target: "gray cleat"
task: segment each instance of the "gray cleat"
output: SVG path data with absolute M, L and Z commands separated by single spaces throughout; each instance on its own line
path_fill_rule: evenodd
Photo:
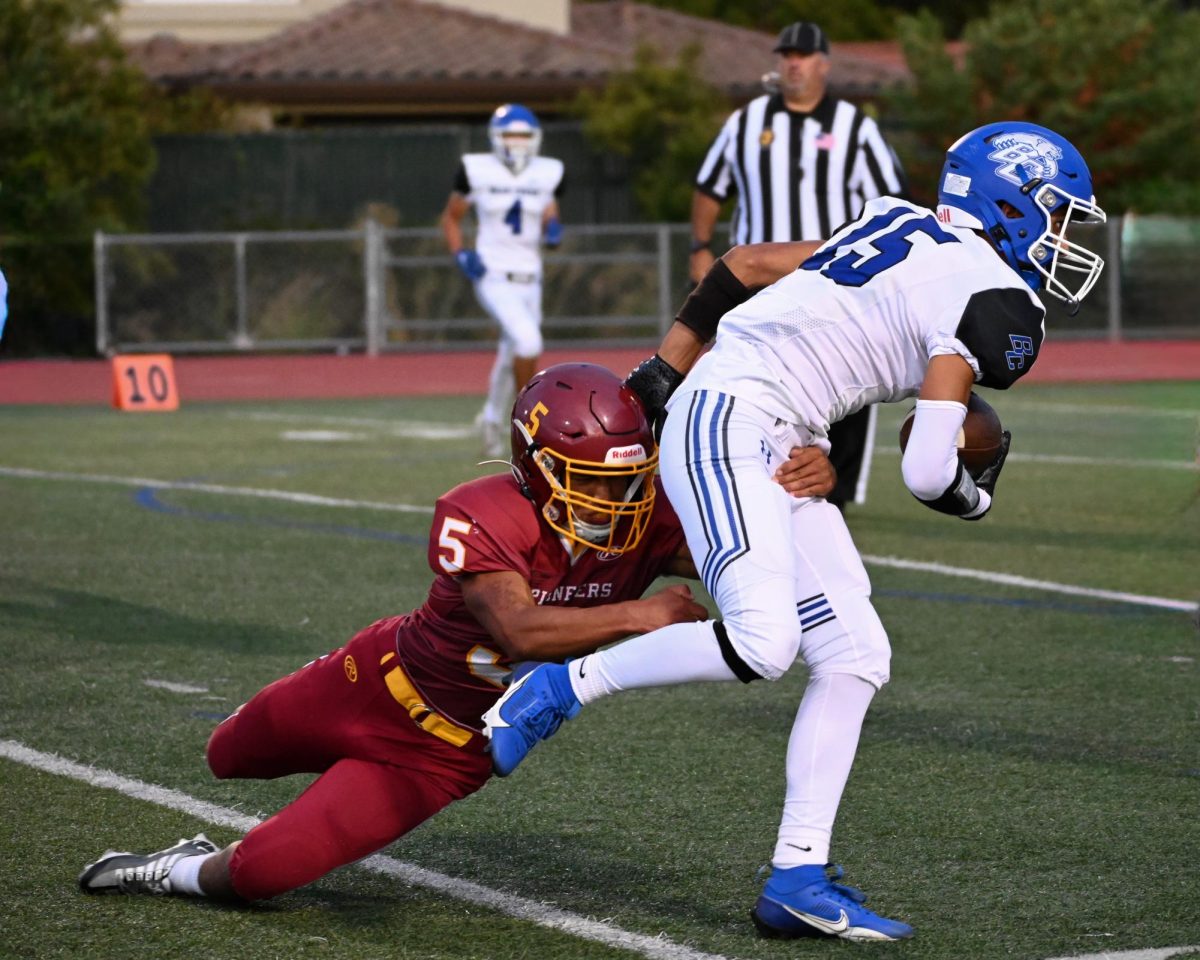
M 172 892 L 168 876 L 173 866 L 184 858 L 215 853 L 219 849 L 201 832 L 190 840 L 181 838 L 176 845 L 161 851 L 145 855 L 108 850 L 96 861 L 87 865 L 79 876 L 78 883 L 82 891 L 91 894 L 111 893 L 165 895 Z

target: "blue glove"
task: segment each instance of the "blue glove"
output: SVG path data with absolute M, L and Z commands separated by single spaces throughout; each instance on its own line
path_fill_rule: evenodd
M 556 248 L 561 244 L 563 236 L 563 228 L 559 219 L 555 218 L 551 218 L 546 224 L 545 228 L 544 243 L 549 248 Z
M 462 273 L 469 279 L 473 281 L 480 279 L 486 274 L 486 268 L 482 260 L 476 251 L 472 249 L 462 249 L 455 256 L 455 260 Z

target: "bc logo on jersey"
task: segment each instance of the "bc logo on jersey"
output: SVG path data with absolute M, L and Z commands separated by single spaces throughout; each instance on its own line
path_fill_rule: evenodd
M 1058 170 L 1057 162 L 1064 156 L 1060 148 L 1044 138 L 1034 134 L 1019 133 L 1002 136 L 992 142 L 994 149 L 987 157 L 997 164 L 997 175 L 1019 186 L 1036 178 L 1047 180 L 1055 178 Z
M 1005 356 L 1009 370 L 1025 369 L 1025 357 L 1034 355 L 1034 347 L 1032 338 L 1024 335 L 1010 334 L 1011 350 L 1005 352 Z

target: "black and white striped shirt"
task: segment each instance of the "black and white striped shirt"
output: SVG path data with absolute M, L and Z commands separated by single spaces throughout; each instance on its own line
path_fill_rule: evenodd
M 697 189 L 721 202 L 734 190 L 739 198 L 731 229 L 733 244 L 825 239 L 842 224 L 858 215 L 866 201 L 882 195 L 906 196 L 907 189 L 901 165 L 882 136 L 875 121 L 851 103 L 826 95 L 813 111 L 806 113 L 789 111 L 778 93 L 758 97 L 729 117 L 708 152 L 695 181 Z

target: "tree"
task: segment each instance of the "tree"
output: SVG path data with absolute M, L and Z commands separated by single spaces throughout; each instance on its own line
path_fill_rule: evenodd
M 26 353 L 41 349 L 76 350 L 89 339 L 78 330 L 91 312 L 91 235 L 95 229 L 128 229 L 142 215 L 143 187 L 155 164 L 150 125 L 156 95 L 141 74 L 128 64 L 109 23 L 119 0 L 5 0 L 0 5 L 0 261 L 10 281 L 10 312 L 5 351 Z
M 951 36 L 958 36 L 971 5 L 958 0 L 842 0 L 838 3 L 830 3 L 826 0 L 642 0 L 657 6 L 746 28 L 772 32 L 796 21 L 805 20 L 819 23 L 833 43 L 890 39 L 894 37 L 898 16 L 922 9 L 931 10 Z
M 629 158 L 634 177 L 634 193 L 643 216 L 652 220 L 688 220 L 694 177 L 706 149 L 720 125 L 726 105 L 720 93 L 701 79 L 702 73 L 698 66 L 700 47 L 689 44 L 673 65 L 662 65 L 657 49 L 646 46 L 638 48 L 631 70 L 613 73 L 600 93 L 583 92 L 575 107 L 583 116 L 585 134 L 595 145 Z
M 960 66 L 947 53 L 941 25 L 927 13 L 901 21 L 900 37 L 915 83 L 892 94 L 892 107 L 908 129 L 898 145 L 917 193 L 934 185 L 950 138 L 984 123 L 1002 119 L 1020 119 L 1039 123 L 1064 134 L 1082 151 L 1094 175 L 1098 200 L 1111 214 L 1134 208 L 1145 212 L 1200 213 L 1200 179 L 1195 172 L 1195 158 L 1200 152 L 1200 11 L 1184 11 L 1168 0 L 1012 0 L 992 6 L 989 15 L 966 26 L 966 53 Z

